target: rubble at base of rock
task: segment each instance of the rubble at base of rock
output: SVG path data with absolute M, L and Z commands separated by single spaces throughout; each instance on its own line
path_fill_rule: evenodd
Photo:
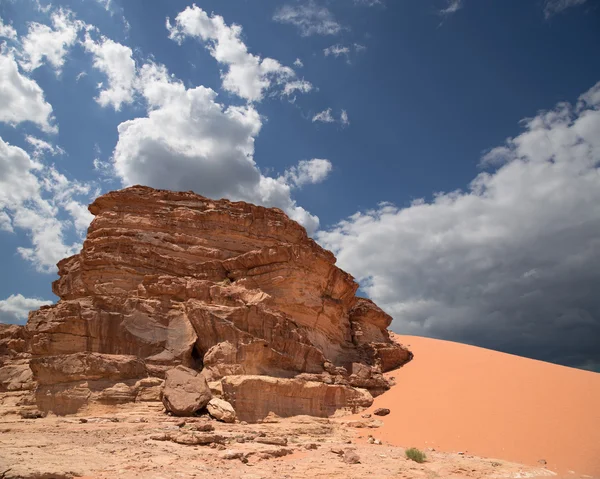
M 401 366 L 413 358 L 408 350 L 390 340 L 387 329 L 392 319 L 372 302 L 355 296 L 358 286 L 354 279 L 335 265 L 335 257 L 308 237 L 305 230 L 279 210 L 224 200 L 213 201 L 190 192 L 174 192 L 137 186 L 102 195 L 88 207 L 95 216 L 80 253 L 58 262 L 59 278 L 52 286 L 60 301 L 30 313 L 26 326 L 0 325 L 0 401 L 32 414 L 73 414 L 93 404 L 117 405 L 132 402 L 163 402 L 169 413 L 186 416 L 204 410 L 213 396 L 229 404 L 237 420 L 251 422 L 261 420 L 272 411 L 282 417 L 300 414 L 327 416 L 341 410 L 356 412 L 371 405 L 373 398 L 390 387 L 382 373 Z M 232 421 L 232 411 L 221 403 L 210 412 L 223 421 Z M 184 370 L 191 371 L 188 379 L 172 379 Z

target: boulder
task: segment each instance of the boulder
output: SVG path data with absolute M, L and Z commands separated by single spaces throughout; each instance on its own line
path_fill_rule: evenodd
M 230 423 L 235 422 L 236 414 L 234 409 L 229 402 L 225 401 L 225 400 L 213 397 L 207 404 L 207 411 L 213 418 L 223 422 Z
M 205 378 L 195 370 L 180 365 L 173 369 L 167 371 L 163 388 L 161 398 L 166 410 L 176 416 L 191 416 L 200 410 L 206 407 L 211 399 L 212 395 Z

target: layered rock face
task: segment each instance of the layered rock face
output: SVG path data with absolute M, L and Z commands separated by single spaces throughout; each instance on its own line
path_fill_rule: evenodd
M 239 417 L 254 420 L 264 412 L 246 413 L 248 394 L 285 396 L 296 393 L 315 398 L 317 406 L 298 400 L 288 405 L 272 401 L 284 415 L 304 413 L 326 415 L 339 408 L 365 406 L 371 394 L 377 395 L 390 387 L 381 373 L 400 366 L 413 358 L 409 351 L 391 341 L 386 330 L 392 319 L 372 302 L 355 296 L 358 286 L 350 275 L 335 266 L 335 257 L 308 237 L 304 229 L 279 210 L 224 200 L 214 201 L 189 192 L 172 192 L 137 186 L 100 196 L 88 209 L 95 215 L 81 252 L 58 263 L 60 277 L 52 286 L 61 301 L 31 313 L 25 327 L 0 327 L 0 391 L 33 391 L 38 407 L 62 413 L 73 412 L 91 402 L 123 402 L 156 398 L 155 389 L 167 371 L 181 365 L 200 372 L 209 383 L 222 382 L 217 388 L 230 397 Z

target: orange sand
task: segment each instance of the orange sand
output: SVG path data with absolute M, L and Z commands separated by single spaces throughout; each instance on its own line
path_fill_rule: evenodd
M 368 413 L 379 407 L 390 408 L 391 414 L 384 418 L 385 425 L 376 431 L 377 437 L 395 445 L 425 448 L 432 447 L 444 451 L 460 451 L 475 455 L 535 465 L 542 459 L 547 461 L 547 468 L 567 477 L 591 476 L 600 478 L 600 374 L 561 366 L 461 344 L 419 337 L 394 335 L 396 340 L 410 347 L 415 356 L 411 363 L 389 375 L 396 377 L 396 386 L 377 399 Z

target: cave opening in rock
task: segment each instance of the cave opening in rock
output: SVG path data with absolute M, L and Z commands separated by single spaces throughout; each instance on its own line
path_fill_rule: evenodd
M 195 344 L 192 349 L 191 354 L 191 367 L 197 371 L 201 371 L 203 368 L 203 354 L 201 350 L 199 349 L 198 345 Z

